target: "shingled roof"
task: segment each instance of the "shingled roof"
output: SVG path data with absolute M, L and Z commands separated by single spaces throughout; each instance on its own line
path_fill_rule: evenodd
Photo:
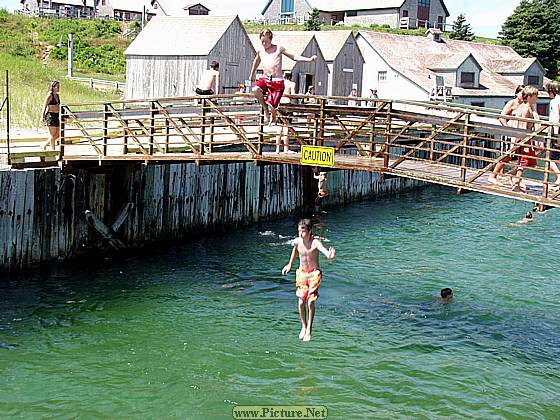
M 459 65 L 471 54 L 481 67 L 480 83 L 481 89 L 454 88 L 454 93 L 466 96 L 510 96 L 516 86 L 515 82 L 503 76 L 498 64 L 497 60 L 517 63 L 522 62 L 526 65 L 525 61 L 511 47 L 445 39 L 440 42 L 435 42 L 426 37 L 381 33 L 370 31 L 360 31 L 359 33 L 383 58 L 393 69 L 404 75 L 428 92 L 433 88 L 435 77 L 435 69 L 439 70 Z
M 167 56 L 207 56 L 226 31 L 237 18 L 236 16 L 213 16 L 200 15 L 196 16 L 154 16 L 125 51 L 124 55 Z

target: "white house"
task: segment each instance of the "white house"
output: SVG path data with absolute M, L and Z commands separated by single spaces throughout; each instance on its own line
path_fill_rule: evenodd
M 205 15 L 209 15 L 210 9 L 200 3 L 186 2 L 182 0 L 151 0 L 151 6 L 155 9 L 158 16 L 182 16 Z
M 449 12 L 442 0 L 377 0 L 373 1 L 357 0 L 268 0 L 262 12 L 264 19 L 268 21 L 296 21 L 300 22 L 306 19 L 314 7 L 320 11 L 319 19 L 326 24 L 333 25 L 341 21 L 346 25 L 355 25 L 368 26 L 372 24 L 387 25 L 394 28 L 405 27 L 409 28 L 424 27 L 433 27 L 444 29 Z
M 20 0 L 21 10 L 24 14 L 54 15 L 64 17 L 75 17 L 77 18 L 90 17 L 94 15 L 95 5 L 95 0 Z
M 97 0 L 98 8 L 98 17 L 107 17 L 122 21 L 138 20 L 142 19 L 143 14 L 146 14 L 145 18 L 148 19 L 156 15 L 156 12 L 152 6 L 150 0 Z
M 513 97 L 517 84 L 533 84 L 541 89 L 544 81 L 544 70 L 536 58 L 522 58 L 510 47 L 446 39 L 440 38 L 438 30 L 429 30 L 427 37 L 388 34 L 369 31 L 360 31 L 357 36 L 357 41 L 365 60 L 363 85 L 367 88 L 376 87 L 380 98 L 417 100 L 442 99 L 464 104 L 499 109 Z M 539 99 L 539 113 L 545 115 L 549 97 L 543 91 Z

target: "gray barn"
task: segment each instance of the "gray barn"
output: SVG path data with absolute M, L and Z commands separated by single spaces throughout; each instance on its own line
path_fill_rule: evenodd
M 220 64 L 221 93 L 234 93 L 235 89 L 250 76 L 251 67 L 256 53 L 242 24 L 238 17 L 200 16 L 156 16 L 150 21 L 125 52 L 127 62 L 126 83 L 126 99 L 134 99 L 164 97 L 192 96 L 197 83 L 211 61 L 216 59 Z
M 283 56 L 283 72 L 292 72 L 292 79 L 296 84 L 297 92 L 302 94 L 306 92 L 308 86 L 315 85 L 315 90 L 317 95 L 326 95 L 328 91 L 328 67 L 322 52 L 316 39 L 312 32 L 298 31 L 278 31 L 273 33 L 273 43 L 285 47 L 287 51 L 293 54 L 309 57 L 313 55 L 317 56 L 316 62 L 296 62 Z M 251 34 L 250 37 L 255 49 L 263 48 L 258 34 Z
M 329 69 L 328 92 L 328 96 L 348 96 L 355 86 L 359 95 L 367 96 L 368 92 L 362 92 L 362 84 L 364 60 L 352 31 L 348 30 L 343 30 L 339 31 L 320 31 L 314 32 L 315 37 L 324 56 Z

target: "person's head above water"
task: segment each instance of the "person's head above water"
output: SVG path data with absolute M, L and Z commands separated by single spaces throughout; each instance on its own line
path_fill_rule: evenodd
M 530 219 L 532 219 L 533 216 L 531 211 L 530 211 L 526 213 L 525 218 Z
M 299 223 L 298 224 L 298 233 L 300 237 L 305 238 L 312 233 L 312 224 L 310 219 L 300 219 Z
M 451 288 L 442 288 L 440 292 L 441 298 L 444 300 L 449 300 L 453 297 L 453 293 Z

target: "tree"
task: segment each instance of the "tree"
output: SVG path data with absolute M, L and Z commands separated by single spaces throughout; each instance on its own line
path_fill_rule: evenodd
M 472 41 L 474 38 L 474 34 L 472 30 L 471 25 L 466 22 L 465 14 L 461 13 L 453 23 L 452 27 L 452 31 L 449 36 L 452 39 L 468 41 Z
M 558 48 L 560 41 L 560 6 L 558 0 L 522 0 L 520 4 L 508 18 L 503 25 L 499 35 L 504 45 L 510 46 L 523 57 L 537 57 L 546 70 L 548 77 L 555 77 L 558 72 L 558 62 L 560 58 L 560 52 Z
M 319 31 L 321 28 L 321 22 L 319 19 L 319 11 L 317 8 L 313 8 L 309 15 L 308 19 L 305 22 L 305 23 L 304 27 L 306 31 Z

